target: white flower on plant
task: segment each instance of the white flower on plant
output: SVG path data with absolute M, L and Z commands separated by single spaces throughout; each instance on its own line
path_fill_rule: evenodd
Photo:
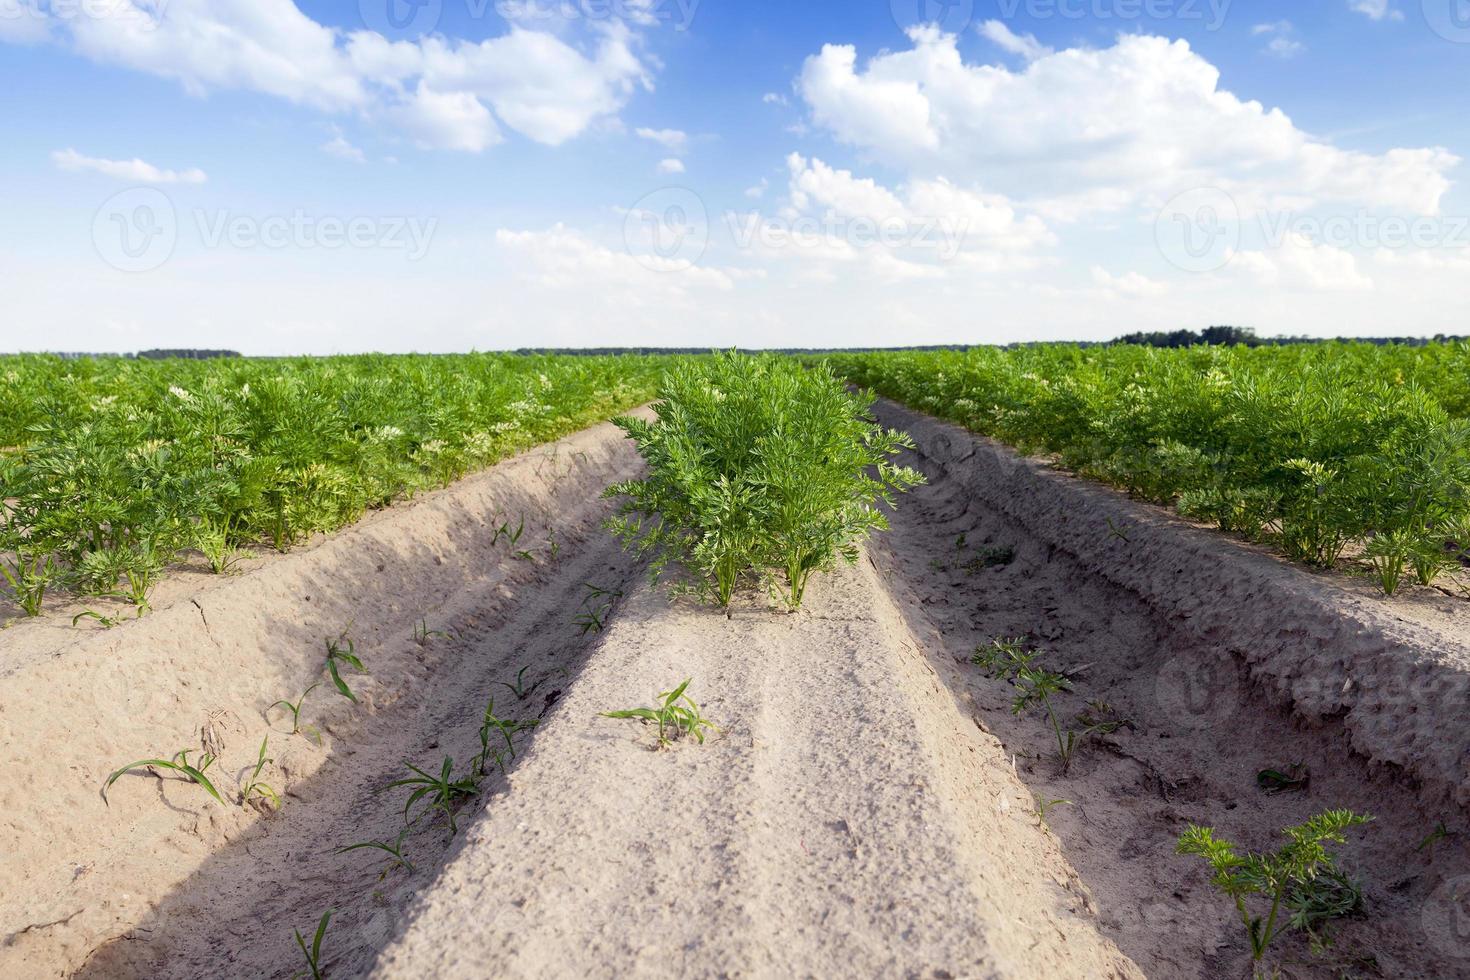
M 186 390 L 172 384 L 169 388 L 169 393 L 183 401 L 188 402 L 193 400 L 192 394 Z

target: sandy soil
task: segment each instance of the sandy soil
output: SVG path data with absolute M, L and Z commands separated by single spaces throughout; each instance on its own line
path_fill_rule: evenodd
M 646 587 L 632 597 L 514 775 L 424 903 L 406 937 L 385 953 L 375 974 L 388 977 L 710 976 L 1110 977 L 1139 975 L 1095 930 L 1090 900 L 1033 814 L 1030 800 L 994 742 L 977 731 L 929 671 L 867 562 L 823 579 L 798 615 L 746 608 L 729 621 L 715 611 L 669 602 Z M 703 746 L 687 741 L 657 753 L 653 732 L 637 723 L 599 718 L 601 711 L 643 704 L 688 676 L 706 714 L 724 729 Z
M 0 633 L 0 745 L 5 745 L 7 778 L 0 785 L 0 977 L 66 976 L 89 958 L 103 976 L 127 975 L 119 962 L 143 962 L 150 973 L 208 975 L 191 956 L 206 944 L 221 958 L 220 934 L 235 934 L 231 957 L 262 953 L 279 967 L 292 946 L 291 926 L 311 927 L 319 900 L 340 884 L 343 902 L 360 890 L 339 881 L 338 867 L 361 879 L 375 865 L 361 852 L 334 858 L 330 848 L 389 832 L 361 814 L 393 811 L 390 801 L 367 808 L 371 792 L 404 773 L 404 759 L 427 765 L 444 727 L 476 728 L 487 697 L 520 668 L 530 663 L 526 683 L 541 681 L 538 698 L 557 686 L 581 644 L 574 624 L 588 579 L 615 589 L 629 568 L 597 526 L 608 505 L 596 498 L 607 482 L 635 473 L 639 461 L 617 429 L 607 424 L 515 458 L 444 491 L 380 513 L 306 551 L 264 560 L 242 576 L 204 579 L 204 588 L 163 599 L 149 616 L 106 630 L 70 630 L 51 621 L 24 623 Z M 109 771 L 133 760 L 170 755 L 182 748 L 213 750 L 221 759 L 209 772 L 230 805 L 221 807 L 194 784 L 139 773 L 122 777 L 103 800 L 99 791 Z M 272 761 L 261 777 L 287 799 L 281 814 L 268 818 L 237 803 L 240 785 L 266 736 Z M 346 631 L 371 674 L 343 673 L 361 704 L 337 695 L 323 673 L 325 641 Z M 277 698 L 295 699 L 315 682 L 301 718 L 322 730 L 322 745 L 295 734 L 285 712 L 264 713 Z M 494 539 L 500 523 L 517 524 L 527 522 L 517 545 Z M 224 958 L 217 975 L 270 975 L 270 970 L 238 972 Z M 443 636 L 412 639 L 419 624 Z M 113 952 L 92 955 L 114 938 Z
M 600 426 L 229 579 L 176 577 L 153 614 L 108 632 L 26 622 L 0 633 L 0 729 L 8 779 L 0 784 L 0 977 L 288 977 L 305 965 L 291 935 L 335 909 L 323 950 L 328 976 L 607 976 L 1244 977 L 1249 971 L 1240 927 L 1196 860 L 1172 853 L 1186 823 L 1208 823 L 1252 850 L 1273 846 L 1279 829 L 1331 805 L 1377 815 L 1342 851 L 1345 865 L 1363 885 L 1366 915 L 1335 923 L 1325 952 L 1290 937 L 1277 960 L 1288 977 L 1470 976 L 1470 685 L 1470 637 L 1460 605 L 1421 592 L 1387 603 L 1359 583 L 1311 573 L 886 403 L 884 420 L 914 431 L 931 485 L 910 495 L 862 564 L 816 582 L 803 612 L 786 616 L 749 601 L 732 619 L 661 598 L 597 524 L 608 507 L 595 494 L 639 465 L 616 429 Z M 460 812 L 457 837 L 440 821 L 420 821 L 404 840 L 411 873 L 375 851 L 333 852 L 337 846 L 399 834 L 406 760 L 435 771 L 447 754 L 464 770 L 488 696 L 505 716 L 541 721 L 517 740 L 518 757 Z M 977 643 L 1023 635 L 1074 680 L 1063 719 L 1100 698 L 1130 724 L 1085 746 L 1063 774 L 1041 717 L 1011 715 L 1011 690 L 967 662 Z M 263 775 L 287 800 L 277 815 L 213 803 L 196 786 L 139 774 L 118 780 L 105 807 L 97 791 L 108 770 L 138 757 L 212 745 L 223 757 L 211 772 L 230 801 L 266 733 L 273 761 Z M 643 703 L 686 676 L 720 734 L 655 753 L 651 731 L 598 713 Z M 302 716 L 325 734 L 320 747 L 264 708 L 322 678 L 323 640 L 347 630 L 373 673 L 349 677 L 361 706 L 318 687 Z M 589 582 L 619 593 L 602 634 L 580 631 Z M 1256 787 L 1256 771 L 1295 764 L 1311 773 L 1306 787 L 1273 795 Z M 524 539 L 512 548 L 494 528 L 526 515 Z M 522 666 L 529 695 L 508 690 Z
M 1174 841 L 1189 822 L 1213 825 L 1226 837 L 1257 851 L 1278 845 L 1279 829 L 1330 807 L 1349 807 L 1378 817 L 1343 849 L 1344 865 L 1363 886 L 1367 915 L 1336 923 L 1330 950 L 1315 956 L 1299 937 L 1283 943 L 1281 966 L 1292 977 L 1470 977 L 1470 820 L 1448 796 L 1464 799 L 1465 702 L 1435 695 L 1463 691 L 1464 620 L 1404 615 L 1399 607 L 1173 520 L 1164 512 L 1055 472 L 963 432 L 889 405 L 883 421 L 912 430 L 921 450 L 911 461 L 930 475 L 930 485 L 910 495 L 873 552 L 941 676 L 1018 758 L 1018 773 L 1039 799 L 1066 799 L 1047 814 L 1071 862 L 1098 898 L 1105 932 L 1152 977 L 1236 977 L 1250 974 L 1243 931 L 1230 906 L 1210 888 L 1199 859 L 1173 855 Z M 1107 702 L 1131 725 L 1086 747 L 1063 775 L 1053 733 L 1038 715 L 1012 716 L 1012 689 L 967 662 L 977 646 L 1007 636 L 1024 637 L 1076 684 L 1061 713 L 1071 719 L 1093 698 Z M 1306 789 L 1272 794 L 1257 788 L 1256 772 L 1299 763 L 1311 776 Z M 1402 678 L 1427 676 L 1435 682 L 1408 696 Z M 1449 835 L 1419 847 L 1442 822 Z

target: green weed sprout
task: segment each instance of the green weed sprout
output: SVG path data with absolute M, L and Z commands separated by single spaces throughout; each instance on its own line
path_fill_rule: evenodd
M 266 719 L 269 723 L 269 715 L 272 710 L 278 707 L 283 707 L 290 712 L 293 722 L 292 734 L 305 733 L 314 741 L 320 744 L 320 735 L 314 726 L 307 725 L 303 727 L 300 720 L 301 711 L 307 696 L 321 684 L 313 683 L 302 694 L 295 703 L 285 699 L 279 700 L 267 707 L 265 714 Z
M 1346 829 L 1369 822 L 1373 818 L 1344 809 L 1327 811 L 1284 831 L 1289 843 L 1273 853 L 1240 855 L 1233 844 L 1216 838 L 1213 828 L 1191 825 L 1178 841 L 1177 853 L 1200 856 L 1212 869 L 1211 885 L 1233 900 L 1250 942 L 1253 961 L 1260 963 L 1272 941 L 1290 928 L 1309 930 L 1324 918 L 1349 912 L 1361 901 L 1357 891 L 1338 871 L 1326 844 L 1346 842 Z M 1268 904 L 1265 916 L 1253 913 L 1247 900 L 1257 896 Z
M 433 638 L 448 638 L 449 634 L 444 631 L 432 630 L 428 628 L 426 619 L 422 619 L 414 626 L 413 641 L 420 647 L 426 646 L 429 640 Z
M 514 694 L 518 701 L 523 701 L 528 697 L 544 682 L 544 678 L 527 687 L 524 682 L 524 674 L 530 669 L 532 665 L 524 665 L 518 670 L 514 683 L 506 682 L 499 682 L 499 686 L 506 687 Z
M 107 791 L 123 774 L 140 768 L 163 769 L 179 773 L 183 777 L 197 784 L 207 791 L 215 800 L 224 805 L 225 801 L 205 773 L 216 759 L 212 754 L 204 753 L 198 766 L 191 764 L 187 757 L 192 750 L 180 750 L 171 760 L 150 759 L 134 762 L 120 768 L 111 773 L 105 782 L 102 791 L 103 803 L 107 803 Z
M 410 763 L 404 763 L 414 775 L 392 782 L 387 788 L 413 787 L 413 791 L 408 798 L 403 811 L 406 824 L 411 823 L 410 812 L 416 803 L 427 798 L 427 811 L 440 810 L 447 817 L 452 835 L 458 832 L 454 805 L 459 801 L 474 796 L 478 791 L 477 781 L 472 777 L 456 779 L 452 776 L 453 765 L 452 758 L 445 756 L 440 774 L 433 775 Z
M 279 796 L 270 786 L 259 780 L 260 775 L 266 764 L 274 760 L 267 759 L 266 754 L 269 736 L 265 736 L 261 744 L 257 761 L 249 777 L 242 788 L 241 802 L 242 806 L 247 804 L 255 797 L 267 801 L 278 810 L 281 804 Z
M 339 664 L 351 665 L 360 675 L 369 673 L 360 658 L 355 655 L 355 647 L 353 641 L 344 634 L 336 639 L 326 641 L 327 653 L 325 664 L 335 687 L 341 695 L 358 704 L 358 699 L 340 674 Z
M 390 856 L 390 861 L 379 877 L 379 882 L 395 869 L 401 867 L 409 874 L 415 873 L 415 868 L 405 855 L 403 849 L 404 839 L 408 832 L 405 828 L 392 843 L 377 841 L 366 841 L 336 848 L 334 853 L 341 854 L 364 849 L 380 850 Z
M 692 679 L 684 682 L 672 691 L 660 693 L 661 704 L 654 708 L 638 708 L 603 713 L 603 717 L 618 719 L 635 719 L 658 724 L 659 748 L 667 747 L 673 739 L 685 735 L 691 735 L 702 745 L 704 741 L 703 728 L 719 731 L 719 727 L 704 718 L 697 704 L 685 693 Z
M 333 911 L 329 908 L 319 920 L 313 939 L 309 947 L 299 930 L 293 930 L 295 939 L 307 962 L 308 971 L 293 974 L 292 980 L 309 977 L 313 980 L 321 980 L 325 977 L 321 962 L 321 946 Z
M 506 752 L 514 759 L 515 755 L 513 736 L 519 731 L 536 727 L 540 720 L 522 721 L 499 719 L 494 712 L 494 701 L 492 698 L 487 705 L 478 734 L 482 749 L 481 753 L 477 756 L 472 767 L 473 777 L 476 781 L 483 778 L 487 771 L 487 764 L 492 756 L 504 771 L 504 762 L 502 754 L 498 751 L 492 752 L 490 745 L 492 733 L 498 732 L 504 740 Z M 520 673 L 516 682 L 520 684 Z

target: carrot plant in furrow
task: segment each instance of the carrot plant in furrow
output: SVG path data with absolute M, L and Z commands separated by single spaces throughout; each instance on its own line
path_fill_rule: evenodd
M 1176 507 L 1187 516 L 1274 546 L 1292 560 L 1327 568 L 1348 556 L 1368 569 L 1386 594 L 1398 593 L 1408 581 L 1429 585 L 1470 559 L 1470 343 L 1417 346 L 1338 344 L 1160 350 L 1125 345 L 1085 348 L 1069 345 L 838 355 L 827 359 L 842 375 L 920 410 L 954 421 L 1028 452 L 1047 453 L 1081 474 L 1105 481 L 1143 499 Z
M 33 617 L 56 594 L 110 598 L 146 612 L 158 582 L 178 561 L 191 558 L 219 574 L 231 573 L 258 547 L 288 550 L 318 533 L 337 529 L 373 509 L 449 482 L 524 448 L 556 438 L 647 400 L 666 361 L 649 357 L 566 357 L 475 354 L 443 357 L 371 355 L 333 358 L 180 360 L 160 361 L 102 358 L 68 361 L 35 354 L 0 358 L 0 600 Z
M 895 494 L 923 482 L 917 471 L 896 465 L 891 458 L 910 444 L 905 435 L 879 427 L 867 414 L 872 400 L 850 392 L 826 366 L 805 370 L 797 361 L 770 356 L 755 357 L 732 353 L 671 368 L 662 383 L 654 422 L 628 417 L 617 420 L 648 463 L 648 477 L 613 485 L 605 495 L 621 499 L 618 515 L 607 526 L 631 548 L 651 556 L 653 577 L 673 576 L 675 593 L 689 593 L 729 610 L 736 588 L 747 581 L 765 584 L 792 610 L 800 606 L 812 574 L 832 568 L 838 559 L 856 560 L 859 542 L 870 532 L 888 526 L 878 504 L 892 504 Z

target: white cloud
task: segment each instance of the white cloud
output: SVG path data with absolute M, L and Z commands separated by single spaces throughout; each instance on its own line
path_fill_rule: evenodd
M 363 150 L 353 144 L 339 133 L 319 148 L 329 155 L 353 162 L 364 163 L 366 159 Z
M 1354 11 L 1364 14 L 1374 21 L 1388 20 L 1401 21 L 1405 18 L 1402 12 L 1391 7 L 1390 0 L 1349 0 L 1349 7 Z
M 190 184 L 203 184 L 207 179 L 205 172 L 196 168 L 180 171 L 162 169 L 140 159 L 121 161 L 84 156 L 73 149 L 53 151 L 51 155 L 53 163 L 60 169 L 71 172 L 91 171 L 119 179 L 136 183 L 163 184 L 185 183 Z
M 1053 49 L 1043 45 L 1032 34 L 1018 35 L 1001 21 L 992 19 L 982 23 L 978 29 L 982 35 L 1006 51 L 1020 56 L 1030 62 L 1053 53 Z
M 657 167 L 657 172 L 662 175 L 672 175 L 683 174 L 685 171 L 685 166 L 683 162 L 676 158 L 669 158 L 661 160 Z
M 1241 99 L 1221 88 L 1219 71 L 1182 41 L 1127 34 L 1106 50 L 1070 49 L 1037 59 L 1020 74 L 999 66 L 964 64 L 953 37 L 928 26 L 910 29 L 911 49 L 876 55 L 859 69 L 854 47 L 830 44 L 806 61 L 798 85 L 816 123 L 884 163 L 919 173 L 974 181 L 1010 196 L 1048 201 L 1055 213 L 1083 214 L 1089 205 L 1155 207 L 1181 191 L 1209 185 L 1226 189 L 1251 210 L 1280 195 L 1402 208 L 1433 215 L 1450 184 L 1446 174 L 1460 159 L 1443 148 L 1406 148 L 1375 154 L 1344 150 L 1298 129 L 1282 111 Z
M 1131 297 L 1142 297 L 1159 296 L 1167 291 L 1167 287 L 1162 283 L 1153 280 L 1135 271 L 1119 276 L 1114 276 L 1100 266 L 1093 266 L 1090 271 L 1093 282 L 1107 293 Z
M 1359 272 L 1354 255 L 1342 249 L 1315 242 L 1306 234 L 1288 233 L 1275 248 L 1239 252 L 1234 256 L 1228 269 L 1246 274 L 1263 286 L 1324 291 L 1360 291 L 1373 289 L 1373 281 Z
M 1296 39 L 1294 26 L 1288 19 L 1275 22 L 1258 24 L 1253 27 L 1252 32 L 1253 36 L 1264 36 L 1269 39 L 1263 52 L 1284 59 L 1293 57 L 1305 49 L 1305 45 Z
M 43 26 L 90 59 L 176 80 L 191 94 L 202 97 L 215 89 L 259 92 L 330 113 L 353 113 L 398 124 L 422 145 L 475 152 L 500 140 L 498 123 L 537 142 L 556 146 L 580 134 L 599 119 L 615 116 L 637 88 L 652 88 L 650 72 L 633 49 L 638 39 L 616 19 L 592 26 L 588 44 L 580 48 L 552 34 L 512 26 L 507 34 L 476 43 L 430 35 L 413 42 L 392 42 L 371 31 L 342 32 L 312 20 L 289 0 L 170 0 L 155 14 L 151 0 L 115 0 L 115 17 L 50 17 Z
M 765 194 L 769 186 L 769 180 L 763 177 L 759 183 L 746 189 L 744 194 L 748 199 L 757 200 L 762 198 Z
M 789 99 L 784 94 L 768 92 L 763 95 L 762 100 L 764 104 L 787 106 L 789 105 Z
M 638 137 L 658 143 L 674 154 L 682 155 L 687 147 L 688 137 L 685 132 L 673 129 L 655 129 L 640 127 L 634 131 Z
M 636 256 L 626 248 L 610 248 L 571 228 L 558 224 L 545 231 L 497 230 L 496 245 L 509 256 L 520 261 L 535 285 L 550 289 L 601 292 L 608 290 L 624 298 L 639 296 L 638 305 L 655 304 L 660 298 L 685 297 L 696 290 L 730 291 L 742 274 L 734 270 L 717 268 L 649 254 Z

